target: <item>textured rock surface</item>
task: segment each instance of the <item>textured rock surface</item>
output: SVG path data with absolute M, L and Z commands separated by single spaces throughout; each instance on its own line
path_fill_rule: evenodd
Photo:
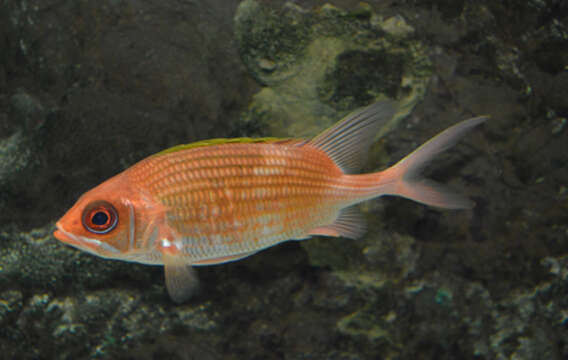
M 0 314 L 0 357 L 30 359 L 483 359 L 563 359 L 568 357 L 568 166 L 568 75 L 568 8 L 563 1 L 446 1 L 368 2 L 340 0 L 330 2 L 230 1 L 6 1 L 0 5 Z M 203 291 L 188 303 L 177 307 L 166 296 L 161 268 L 105 260 L 68 248 L 52 239 L 53 222 L 81 193 L 147 155 L 174 144 L 226 135 L 310 135 L 335 121 L 347 111 L 383 97 L 396 97 L 404 108 L 372 149 L 366 171 L 378 170 L 398 160 L 433 135 L 457 121 L 479 114 L 491 114 L 491 120 L 429 166 L 429 175 L 470 195 L 478 205 L 471 211 L 438 211 L 401 199 L 384 198 L 361 206 L 370 228 L 362 240 L 318 238 L 302 243 L 287 243 L 240 262 L 198 269 Z
M 394 127 L 398 121 L 408 114 L 424 95 L 426 85 L 431 75 L 431 63 L 426 53 L 427 47 L 412 37 L 413 30 L 401 17 L 393 16 L 385 18 L 374 13 L 369 5 L 363 3 L 349 10 L 344 10 L 328 4 L 310 11 L 291 3 L 278 7 L 261 6 L 258 1 L 248 0 L 241 3 L 235 17 L 235 29 L 243 62 L 257 81 L 266 86 L 254 96 L 247 112 L 241 120 L 241 127 L 249 131 L 257 129 L 263 133 L 279 136 L 313 136 L 331 125 L 350 110 L 384 98 L 398 98 L 400 105 L 399 113 L 382 132 Z M 268 36 L 273 41 L 266 41 Z

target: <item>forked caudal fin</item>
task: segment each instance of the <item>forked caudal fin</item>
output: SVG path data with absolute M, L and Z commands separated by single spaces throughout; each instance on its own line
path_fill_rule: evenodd
M 468 131 L 487 120 L 487 117 L 476 117 L 456 124 L 445 130 L 422 145 L 390 168 L 378 173 L 352 176 L 359 186 L 368 190 L 367 199 L 383 195 L 392 195 L 404 197 L 430 206 L 451 209 L 465 209 L 472 208 L 474 204 L 471 200 L 464 196 L 456 193 L 449 188 L 432 180 L 426 179 L 421 176 L 422 169 L 438 154 L 446 150 L 457 143 Z
M 454 145 L 471 129 L 486 121 L 488 117 L 476 117 L 459 123 L 450 127 L 425 143 L 401 160 L 396 164 L 383 172 L 384 176 L 396 179 L 389 190 L 386 194 L 401 196 L 427 205 L 451 209 L 465 209 L 472 208 L 474 204 L 471 200 L 462 195 L 456 193 L 447 187 L 430 180 L 421 177 L 421 170 L 438 154 L 446 150 Z

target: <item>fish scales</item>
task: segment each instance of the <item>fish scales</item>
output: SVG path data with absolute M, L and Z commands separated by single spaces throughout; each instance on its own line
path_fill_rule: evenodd
M 183 237 L 187 256 L 198 258 L 201 253 L 210 256 L 226 255 L 236 251 L 251 251 L 258 250 L 290 238 L 305 238 L 309 230 L 324 219 L 333 216 L 333 207 L 319 216 L 308 215 L 324 201 L 329 204 L 337 200 L 328 196 L 332 193 L 332 185 L 340 180 L 341 170 L 322 153 L 314 148 L 310 153 L 295 146 L 286 146 L 270 144 L 259 144 L 253 147 L 240 144 L 228 144 L 219 149 L 215 146 L 187 150 L 148 159 L 130 169 L 132 178 L 140 187 L 149 189 L 168 209 L 168 216 L 175 228 Z M 205 247 L 211 251 L 204 252 Z

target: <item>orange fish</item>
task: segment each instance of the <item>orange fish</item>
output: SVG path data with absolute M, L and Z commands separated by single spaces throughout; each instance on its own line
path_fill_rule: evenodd
M 166 288 L 174 301 L 183 302 L 195 292 L 198 282 L 192 266 L 218 264 L 245 258 L 259 251 L 288 240 L 303 240 L 315 235 L 358 238 L 365 232 L 365 223 L 354 204 L 384 195 L 401 196 L 431 206 L 455 209 L 472 207 L 471 201 L 434 182 L 420 177 L 420 170 L 437 154 L 455 144 L 467 131 L 485 121 L 485 117 L 474 118 L 454 125 L 427 142 L 393 166 L 383 171 L 369 174 L 352 174 L 360 167 L 377 130 L 391 119 L 395 111 L 390 102 L 378 102 L 346 117 L 334 126 L 310 140 L 263 138 L 216 139 L 177 146 L 148 157 L 82 195 L 74 205 L 57 223 L 56 238 L 81 250 L 106 258 L 165 266 Z

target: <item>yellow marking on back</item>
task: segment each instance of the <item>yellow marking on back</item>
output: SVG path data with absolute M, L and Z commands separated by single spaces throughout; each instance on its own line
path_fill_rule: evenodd
M 179 151 L 201 147 L 229 144 L 248 144 L 271 143 L 282 143 L 282 144 L 290 142 L 298 141 L 298 140 L 287 138 L 268 137 L 258 138 L 243 137 L 239 138 L 218 138 L 203 140 L 187 144 L 183 144 L 177 145 L 161 151 L 152 156 L 159 156 Z

